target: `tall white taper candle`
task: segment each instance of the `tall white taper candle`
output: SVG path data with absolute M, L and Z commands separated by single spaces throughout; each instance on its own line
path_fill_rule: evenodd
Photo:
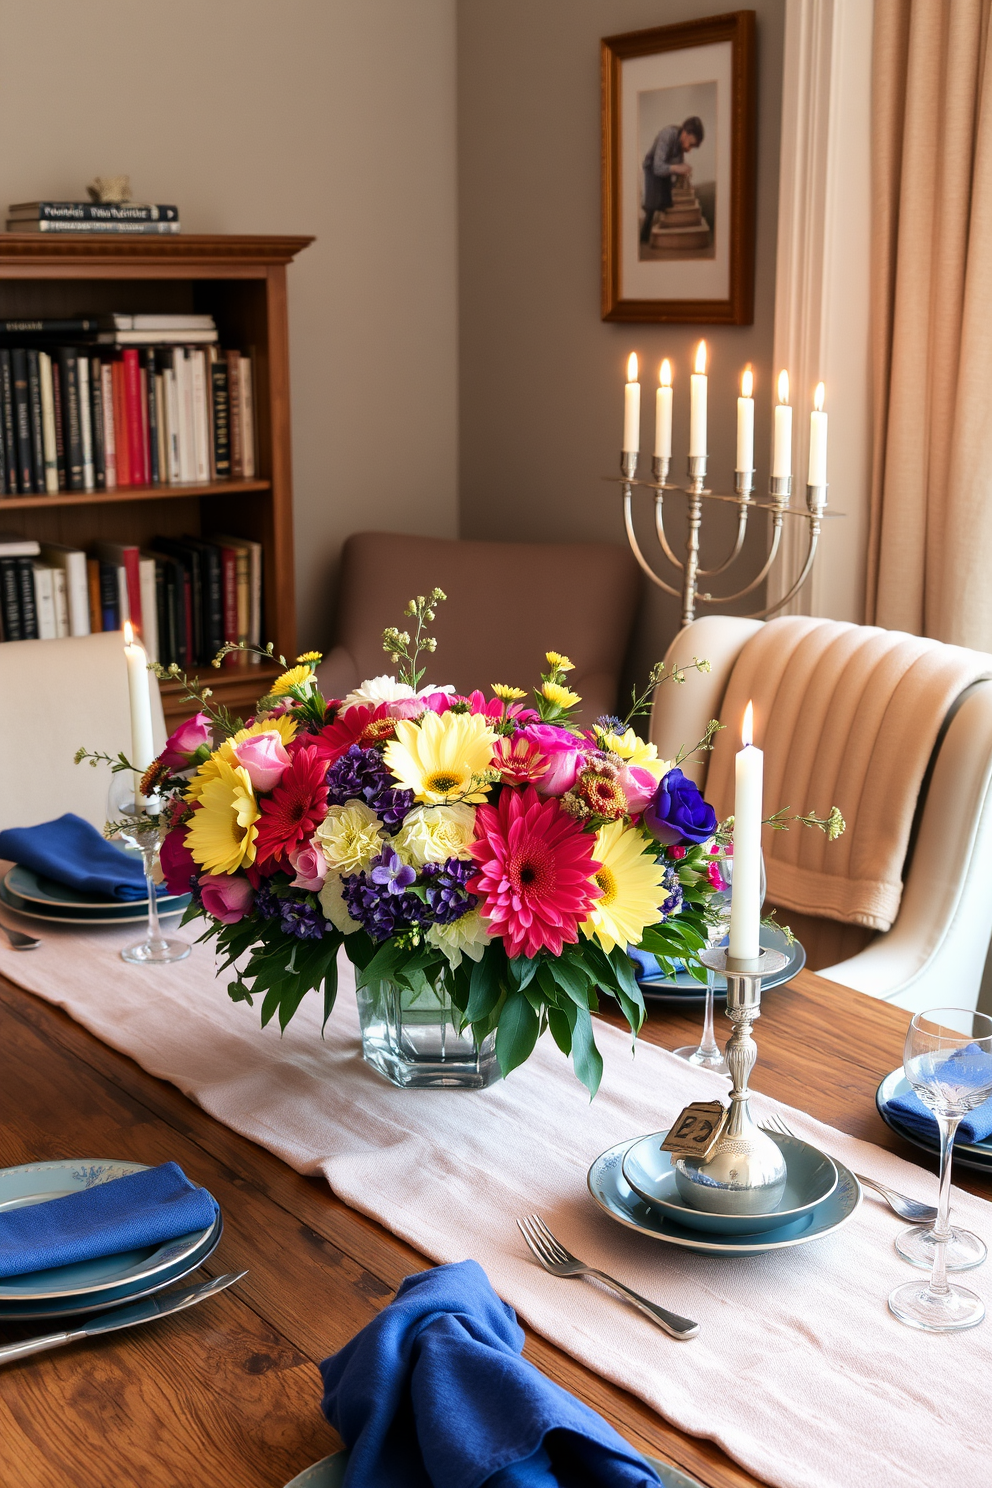
M 784 370 L 779 374 L 778 387 L 779 402 L 774 409 L 773 438 L 773 450 L 771 474 L 772 478 L 784 478 L 792 475 L 792 409 L 789 405 L 789 374 Z
M 828 416 L 823 410 L 825 388 L 821 381 L 817 386 L 814 396 L 814 407 L 810 417 L 810 435 L 808 473 L 807 480 L 810 486 L 822 486 L 827 484 L 827 434 Z
M 628 362 L 624 402 L 624 427 L 622 448 L 624 453 L 639 453 L 640 405 L 640 386 L 638 380 L 638 363 L 636 353 L 631 353 Z
M 131 624 L 127 620 L 124 627 L 131 725 L 131 762 L 142 775 L 155 757 L 149 677 L 146 654 L 140 644 L 134 640 Z
M 669 360 L 662 360 L 659 376 L 659 385 L 656 395 L 655 457 L 670 459 L 672 450 L 672 425 L 673 391 L 671 383 L 671 368 Z
M 691 376 L 690 393 L 690 420 L 689 457 L 705 456 L 707 452 L 707 392 L 708 380 L 705 372 L 706 366 L 706 342 L 700 341 L 695 360 L 695 370 Z
M 753 374 L 749 367 L 742 374 L 741 387 L 741 395 L 738 399 L 736 470 L 740 472 L 748 472 L 754 469 L 753 447 L 754 443 L 754 419 Z
M 740 960 L 754 960 L 760 953 L 759 935 L 761 900 L 761 836 L 763 769 L 763 753 L 752 744 L 753 708 L 750 701 L 745 712 L 742 728 L 742 748 L 736 756 L 735 804 L 734 813 L 732 894 L 728 954 Z

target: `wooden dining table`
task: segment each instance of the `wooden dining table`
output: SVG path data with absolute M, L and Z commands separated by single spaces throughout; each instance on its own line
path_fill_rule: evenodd
M 145 1488 L 277 1488 L 341 1444 L 320 1413 L 319 1361 L 341 1347 L 389 1301 L 403 1277 L 431 1264 L 424 1256 L 336 1198 L 322 1178 L 306 1178 L 89 1033 L 60 1010 L 0 977 L 0 1167 L 69 1156 L 179 1163 L 192 1180 L 209 1188 L 222 1206 L 226 1229 L 204 1274 L 248 1270 L 244 1280 L 199 1307 L 139 1328 L 72 1345 L 6 1366 L 0 1373 L 0 1480 L 5 1488 L 106 1488 L 140 1483 Z M 804 971 L 788 986 L 765 995 L 758 1032 L 760 1055 L 752 1086 L 921 1165 L 913 1195 L 935 1203 L 935 1163 L 889 1131 L 876 1112 L 874 1094 L 880 1078 L 900 1063 L 908 1013 Z M 689 1436 L 528 1329 L 525 1355 L 544 1373 L 599 1411 L 635 1448 L 682 1468 L 710 1488 L 739 1488 L 759 1482 L 708 1440 Z M 666 1047 L 682 1046 L 699 1036 L 700 1009 L 651 1008 L 642 1037 Z M 992 1198 L 992 1179 L 960 1167 L 954 1180 L 972 1192 Z M 60 1327 L 0 1323 L 0 1343 Z

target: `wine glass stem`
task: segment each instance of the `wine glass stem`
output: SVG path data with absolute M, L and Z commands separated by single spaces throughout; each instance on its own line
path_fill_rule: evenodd
M 936 1243 L 930 1286 L 931 1293 L 943 1296 L 948 1292 L 946 1269 L 946 1244 L 950 1236 L 949 1212 L 953 1141 L 960 1118 L 935 1113 L 940 1137 L 940 1180 L 938 1204 L 938 1216 L 933 1228 Z
M 148 939 L 150 944 L 156 947 L 161 947 L 163 940 L 161 932 L 157 904 L 157 889 L 153 877 L 155 858 L 155 850 L 143 850 L 142 854 L 148 897 Z
M 720 1056 L 720 1050 L 715 1040 L 714 1029 L 714 993 L 715 973 L 711 970 L 707 970 L 707 985 L 705 1002 L 703 1031 L 698 1053 L 708 1056 Z

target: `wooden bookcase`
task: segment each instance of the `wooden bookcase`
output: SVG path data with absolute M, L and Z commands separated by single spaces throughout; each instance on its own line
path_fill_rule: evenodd
M 296 653 L 286 267 L 313 239 L 309 237 L 200 235 L 148 236 L 0 233 L 0 319 L 61 318 L 110 312 L 211 312 L 217 321 L 220 346 L 251 352 L 254 368 L 259 477 L 252 479 L 52 495 L 0 496 L 0 528 L 30 537 L 84 547 L 97 539 L 147 544 L 153 535 L 232 533 L 263 543 L 263 639 L 291 660 Z M 216 699 L 238 711 L 255 701 L 279 666 L 246 663 L 208 671 Z M 175 684 L 162 685 L 166 721 L 172 726 L 189 712 Z

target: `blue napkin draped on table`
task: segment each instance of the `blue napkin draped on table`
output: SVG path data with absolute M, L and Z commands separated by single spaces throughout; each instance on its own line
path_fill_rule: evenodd
M 569 1488 L 650 1488 L 659 1482 L 654 1470 L 604 1420 L 521 1358 L 525 1338 L 512 1309 L 497 1297 L 480 1265 L 471 1260 L 443 1266 L 404 1279 L 393 1301 L 346 1346 L 320 1365 L 325 1391 L 321 1408 L 350 1451 L 345 1488 Z
M 0 1278 L 63 1266 L 162 1243 L 208 1228 L 215 1221 L 219 1206 L 206 1190 L 192 1185 L 177 1164 L 172 1162 L 102 1183 L 60 1198 L 0 1212 Z
M 627 954 L 635 965 L 635 976 L 638 981 L 663 979 L 667 980 L 667 976 L 660 965 L 655 955 L 632 946 L 627 946 Z M 675 965 L 677 971 L 684 969 L 684 964 L 676 959 Z M 705 989 L 705 982 L 701 982 L 698 987 L 701 994 Z
M 886 1108 L 899 1123 L 915 1135 L 936 1142 L 940 1139 L 937 1122 L 929 1109 L 912 1090 L 886 1102 Z M 970 1144 L 982 1142 L 992 1134 L 992 1097 L 969 1112 L 959 1123 L 955 1141 Z M 967 1060 L 973 1068 L 964 1070 L 967 1083 L 987 1083 L 989 1066 L 992 1058 L 976 1046 L 971 1045 L 947 1057 L 949 1063 Z
M 38 874 L 85 893 L 112 897 L 122 901 L 138 900 L 146 898 L 146 883 L 140 857 L 127 855 L 108 841 L 88 822 L 72 813 L 66 813 L 58 819 L 29 828 L 10 828 L 0 833 L 0 857 L 25 866 Z M 165 885 L 159 885 L 157 893 L 165 893 Z

